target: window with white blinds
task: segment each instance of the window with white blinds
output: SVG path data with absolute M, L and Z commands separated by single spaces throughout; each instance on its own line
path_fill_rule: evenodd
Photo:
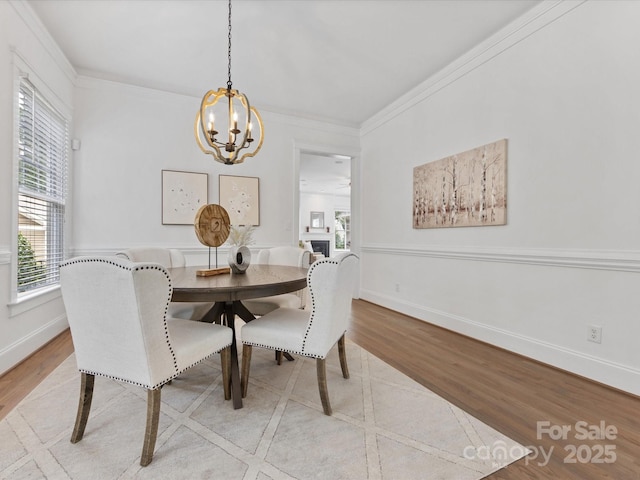
M 68 121 L 48 103 L 28 80 L 21 78 L 18 96 L 18 146 L 19 164 L 18 181 L 19 185 L 18 212 L 18 252 L 17 285 L 19 294 L 59 283 L 59 265 L 64 256 L 64 223 L 68 154 Z

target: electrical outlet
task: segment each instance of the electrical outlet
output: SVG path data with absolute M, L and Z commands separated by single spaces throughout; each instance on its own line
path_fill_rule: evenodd
M 588 335 L 587 340 L 596 343 L 601 343 L 602 339 L 602 327 L 600 326 L 590 325 L 588 328 Z
M 395 283 L 395 291 L 398 292 L 400 291 L 400 285 L 399 283 Z

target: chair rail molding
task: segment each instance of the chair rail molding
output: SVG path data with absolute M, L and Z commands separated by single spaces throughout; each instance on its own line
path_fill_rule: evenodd
M 367 244 L 362 246 L 361 250 L 362 254 L 392 255 L 447 259 L 466 261 L 475 261 L 508 263 L 569 268 L 579 268 L 640 273 L 640 251 L 608 250 L 531 249 L 517 248 L 483 247 L 416 246 L 404 246 L 380 244 Z M 74 249 L 71 256 L 90 255 L 103 255 L 110 256 L 125 248 L 99 247 Z M 186 256 L 203 255 L 208 255 L 208 250 L 204 248 L 182 247 L 171 247 L 181 250 Z M 10 252 L 0 250 L 0 264 L 8 264 L 10 260 Z M 255 251 L 281 245 L 251 245 L 250 250 Z M 224 245 L 218 252 L 219 258 L 225 258 L 229 247 Z
M 377 244 L 362 245 L 362 252 L 368 254 L 411 256 L 458 260 L 524 264 L 542 266 L 551 266 L 569 268 L 579 268 L 640 273 L 640 251 L 611 250 L 543 249 L 508 248 L 494 247 L 478 247 L 412 246 L 404 246 Z
M 179 250 L 186 256 L 199 255 L 208 255 L 211 250 L 212 259 L 215 255 L 216 247 L 210 248 L 203 246 L 198 247 L 188 246 L 162 245 L 148 244 L 142 245 L 130 245 L 117 247 L 109 246 L 101 246 L 86 248 L 74 248 L 70 253 L 69 258 L 79 256 L 113 256 L 118 252 L 137 247 L 148 247 L 171 248 Z M 252 252 L 264 249 L 282 246 L 292 246 L 288 244 L 252 244 L 247 246 Z M 232 245 L 224 244 L 218 248 L 218 256 L 226 261 L 226 256 Z

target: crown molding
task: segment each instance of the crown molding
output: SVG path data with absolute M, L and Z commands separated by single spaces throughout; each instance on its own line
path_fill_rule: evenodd
M 183 93 L 126 83 L 116 80 L 107 79 L 83 74 L 78 74 L 76 81 L 76 88 L 104 91 L 109 91 L 122 93 L 146 99 L 167 101 L 167 99 L 173 99 L 177 102 L 183 102 L 187 100 L 197 99 L 194 96 Z
M 545 0 L 533 8 L 444 68 L 364 122 L 361 127 L 361 135 L 365 135 L 375 130 L 412 107 L 432 96 L 444 88 L 507 50 L 576 8 L 587 0 Z
M 77 77 L 77 72 L 48 31 L 30 5 L 26 1 L 9 0 L 9 3 L 16 13 L 24 22 L 56 64 L 73 85 Z
M 194 115 L 199 107 L 201 98 L 190 94 L 121 82 L 121 81 L 102 78 L 84 74 L 79 74 L 76 79 L 75 84 L 77 88 L 104 91 L 109 91 L 121 93 L 147 99 L 161 101 L 173 101 L 182 103 L 192 101 L 194 105 Z M 260 107 L 259 110 L 262 116 L 280 124 L 295 127 L 308 128 L 329 133 L 337 133 L 359 140 L 360 132 L 358 127 L 348 126 L 320 119 L 303 117 L 281 112 L 267 108 Z

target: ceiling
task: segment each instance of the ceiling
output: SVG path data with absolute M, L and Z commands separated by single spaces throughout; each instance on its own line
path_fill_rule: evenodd
M 265 110 L 332 122 L 339 125 L 357 127 L 400 96 L 415 87 L 537 4 L 539 0 L 235 0 L 232 5 L 232 86 L 245 94 L 259 111 Z M 27 0 L 75 69 L 79 74 L 202 98 L 206 91 L 227 85 L 227 62 L 228 6 L 226 0 Z M 334 158 L 305 154 L 300 175 L 311 183 L 313 171 L 334 178 L 336 187 L 347 182 L 349 160 L 337 165 Z M 309 156 L 309 172 L 303 172 Z
M 300 160 L 300 193 L 315 193 L 327 195 L 332 195 L 349 196 L 351 189 L 351 164 L 350 157 L 335 155 L 328 155 L 309 153 L 302 153 Z
M 256 108 L 325 120 L 356 127 L 408 91 L 537 4 L 539 0 L 235 0 L 232 5 L 232 86 L 245 93 Z M 78 73 L 86 75 L 200 97 L 208 90 L 227 85 L 227 1 L 217 0 L 27 0 Z

